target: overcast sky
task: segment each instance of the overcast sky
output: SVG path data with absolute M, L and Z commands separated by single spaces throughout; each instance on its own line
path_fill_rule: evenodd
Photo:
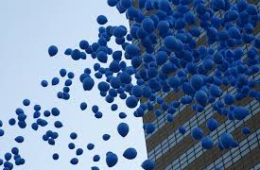
M 26 160 L 26 164 L 18 170 L 43 170 L 50 169 L 79 170 L 88 169 L 92 166 L 98 166 L 102 169 L 108 169 L 105 163 L 105 153 L 109 151 L 116 153 L 119 157 L 119 161 L 118 165 L 110 169 L 117 170 L 139 170 L 142 162 L 146 157 L 146 151 L 141 119 L 137 119 L 132 116 L 133 111 L 125 108 L 124 102 L 116 101 L 120 106 L 118 111 L 112 112 L 109 105 L 99 95 L 95 85 L 93 92 L 84 92 L 81 85 L 78 80 L 78 76 L 83 72 L 85 68 L 92 68 L 95 61 L 89 57 L 84 61 L 76 62 L 63 55 L 64 50 L 68 47 L 77 48 L 80 40 L 85 39 L 91 42 L 97 40 L 98 28 L 96 21 L 96 17 L 100 14 L 106 15 L 109 21 L 108 25 L 129 25 L 124 15 L 120 15 L 115 8 L 111 8 L 106 4 L 106 0 L 94 0 L 96 1 L 85 0 L 0 0 L 0 79 L 0 120 L 3 120 L 6 135 L 0 139 L 0 156 L 2 159 L 5 152 L 9 152 L 13 146 L 19 146 L 22 155 Z M 64 79 L 62 79 L 60 85 L 55 87 L 43 88 L 39 85 L 42 79 L 51 80 L 53 76 L 58 76 L 59 70 L 64 67 L 69 71 L 75 72 L 76 76 L 71 89 L 71 99 L 67 101 L 60 100 L 56 98 L 57 91 L 62 90 Z M 57 118 L 48 118 L 49 124 L 46 128 L 41 128 L 36 132 L 30 128 L 32 122 L 33 108 L 33 104 L 40 104 L 43 110 L 50 109 L 57 106 L 61 111 L 61 116 Z M 22 102 L 24 98 L 30 98 L 32 105 L 24 110 L 28 116 L 28 126 L 26 130 L 21 130 L 16 126 L 11 128 L 7 123 L 10 118 L 15 117 L 15 108 L 22 107 Z M 75 142 L 76 146 L 84 148 L 84 155 L 79 157 L 79 164 L 73 167 L 69 162 L 71 158 L 75 157 L 75 150 L 71 151 L 67 146 L 70 141 L 69 136 L 70 132 L 77 132 L 79 137 Z M 118 123 L 123 121 L 117 118 L 120 111 L 127 111 L 128 117 L 124 121 L 130 124 L 130 134 L 124 139 L 117 134 L 116 128 Z M 60 136 L 56 142 L 56 146 L 52 147 L 42 140 L 42 135 L 49 129 L 59 132 Z M 129 147 L 135 147 L 138 151 L 138 155 L 137 159 L 131 161 L 125 160 L 122 156 L 123 150 Z M 99 105 L 101 111 L 104 115 L 103 119 L 97 120 L 89 109 L 95 104 Z M 47 52 L 48 46 L 54 44 L 59 47 L 59 53 L 56 57 L 50 58 Z M 25 143 L 21 145 L 17 145 L 13 140 L 17 135 L 21 135 L 25 136 Z M 54 120 L 61 120 L 65 127 L 61 130 L 56 130 L 53 126 Z M 89 105 L 87 111 L 82 112 L 79 107 L 80 103 L 84 101 Z M 107 142 L 102 142 L 102 135 L 105 133 L 111 134 L 111 140 Z M 98 163 L 93 163 L 92 158 L 95 154 L 100 154 L 102 160 Z M 93 151 L 87 151 L 86 147 L 89 142 L 97 144 Z M 56 161 L 52 161 L 52 154 L 56 152 L 60 154 L 60 160 Z M 118 49 L 115 45 L 111 47 Z

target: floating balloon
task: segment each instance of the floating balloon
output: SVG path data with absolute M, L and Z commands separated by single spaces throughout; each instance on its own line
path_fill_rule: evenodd
M 58 52 L 58 48 L 55 46 L 53 45 L 49 47 L 48 50 L 49 56 L 51 57 L 55 56 Z
M 164 38 L 164 46 L 168 49 L 174 52 L 178 52 L 182 50 L 183 46 L 183 44 L 177 39 L 173 36 L 166 36 L 168 37 Z
M 201 75 L 195 75 L 193 76 L 192 76 L 191 80 L 191 84 L 194 89 L 199 90 L 203 85 L 203 79 Z
M 135 108 L 136 107 L 138 103 L 138 99 L 134 96 L 129 96 L 126 100 L 126 105 L 130 108 Z
M 203 138 L 204 134 L 202 130 L 203 129 L 201 129 L 197 127 L 193 129 L 192 129 L 191 133 L 192 137 L 196 140 L 201 140 Z
M 78 163 L 78 159 L 76 158 L 72 158 L 70 161 L 71 164 L 73 165 L 77 165 Z
M 90 143 L 87 145 L 88 150 L 93 150 L 95 146 L 94 144 Z
M 90 77 L 86 77 L 85 79 L 84 77 L 83 84 L 83 88 L 85 91 L 89 91 L 93 89 L 91 88 L 93 88 L 95 83 L 93 79 Z
M 220 140 L 221 144 L 225 149 L 229 149 L 231 147 L 233 140 L 233 136 L 231 134 L 227 133 L 223 133 L 220 137 Z
M 152 160 L 148 159 L 149 160 L 145 160 L 142 164 L 143 165 L 141 165 L 144 170 L 153 170 L 155 168 L 155 164 Z
M 137 153 L 136 149 L 133 148 L 129 148 L 125 150 L 123 154 L 123 156 L 127 159 L 131 160 L 136 158 L 137 154 Z
M 145 125 L 145 130 L 147 134 L 150 134 L 154 132 L 155 128 L 153 124 L 150 123 Z
M 106 160 L 107 166 L 111 168 L 112 167 L 116 165 L 118 161 L 118 159 L 117 155 L 111 152 L 108 152 L 106 156 Z
M 29 106 L 30 104 L 30 100 L 28 99 L 24 99 L 23 102 L 24 107 L 25 106 Z
M 242 133 L 246 135 L 250 134 L 251 132 L 250 128 L 248 127 L 243 127 L 242 129 Z
M 58 160 L 59 158 L 59 154 L 55 153 L 55 155 L 54 153 L 52 157 L 53 159 L 54 160 Z
M 58 77 L 54 77 L 51 82 L 52 82 L 53 87 L 54 86 L 58 84 L 59 84 L 60 81 Z
M 81 41 L 80 42 L 79 47 L 84 50 L 87 50 L 89 46 L 89 45 L 88 41 L 84 40 L 83 40 Z
M 4 136 L 5 133 L 3 129 L 0 129 L 0 137 Z
M 17 136 L 15 139 L 16 142 L 19 143 L 23 143 L 24 141 L 24 137 L 22 136 Z
M 244 108 L 245 107 L 237 106 L 239 107 L 235 107 L 235 109 L 233 111 L 234 118 L 238 120 L 242 120 L 249 115 L 249 113 L 248 109 Z
M 178 129 L 179 133 L 184 134 L 186 133 L 186 130 L 184 126 L 180 126 Z
M 94 163 L 95 162 L 98 162 L 100 160 L 100 156 L 99 155 L 95 155 L 93 158 Z
M 212 118 L 208 120 L 207 123 L 207 128 L 211 131 L 213 131 L 217 129 L 219 125 L 216 119 Z
M 97 54 L 97 59 L 102 63 L 106 63 L 108 59 L 107 54 L 103 51 L 99 51 Z
M 213 148 L 213 144 L 214 144 L 212 139 L 208 136 L 204 137 L 203 137 L 201 141 L 201 144 L 204 149 L 208 149 L 208 150 Z
M 127 136 L 129 132 L 129 128 L 128 124 L 124 123 L 120 123 L 117 128 L 118 133 L 123 137 L 126 137 Z
M 48 82 L 46 80 L 42 80 L 41 83 L 42 88 L 43 87 L 47 87 L 48 86 Z
M 87 103 L 86 102 L 82 102 L 80 105 L 80 109 L 83 111 L 87 109 Z
M 51 112 L 53 116 L 59 116 L 60 114 L 60 112 L 58 108 L 55 107 L 51 109 Z
M 83 154 L 83 149 L 82 148 L 78 148 L 76 151 L 76 155 L 79 156 Z
M 205 91 L 201 90 L 200 90 L 196 92 L 195 95 L 195 99 L 200 105 L 205 106 L 207 105 L 208 101 L 208 97 Z

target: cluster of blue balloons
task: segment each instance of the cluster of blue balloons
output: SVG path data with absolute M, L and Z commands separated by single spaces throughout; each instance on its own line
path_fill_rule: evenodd
M 232 3 L 228 0 L 211 0 L 208 6 L 203 0 L 139 0 L 137 4 L 130 0 L 106 0 L 109 6 L 114 7 L 128 19 L 131 23 L 129 32 L 124 25 L 115 26 L 107 25 L 108 19 L 103 15 L 98 16 L 96 21 L 100 25 L 97 41 L 91 44 L 86 40 L 80 41 L 77 49 L 68 48 L 64 51 L 65 55 L 76 61 L 86 60 L 89 55 L 97 62 L 93 64 L 93 74 L 90 68 L 86 68 L 79 78 L 85 91 L 90 91 L 96 86 L 100 93 L 107 103 L 111 104 L 111 111 L 118 111 L 118 106 L 114 102 L 117 97 L 124 101 L 127 107 L 134 110 L 132 114 L 136 117 L 143 117 L 146 111 L 152 111 L 158 117 L 164 114 L 169 123 L 174 122 L 175 114 L 181 106 L 190 105 L 195 113 L 203 112 L 208 105 L 212 105 L 214 111 L 230 120 L 243 121 L 251 112 L 245 107 L 235 104 L 247 97 L 260 101 L 260 92 L 255 88 L 260 86 L 260 81 L 251 77 L 259 73 L 260 58 L 258 54 L 260 47 L 260 38 L 255 37 L 254 30 L 259 22 L 260 18 L 256 5 L 243 0 Z M 211 149 L 216 145 L 220 150 L 233 148 L 240 145 L 231 134 L 226 132 L 221 135 L 217 143 L 199 127 L 195 127 L 190 132 L 193 139 L 201 142 L 201 146 L 205 149 Z M 67 77 L 64 84 L 63 91 L 56 93 L 59 99 L 70 100 L 70 87 L 75 74 L 62 68 L 59 73 L 61 78 Z M 35 105 L 33 117 L 36 121 L 31 126 L 36 132 L 39 127 L 47 126 L 48 122 L 41 118 L 41 105 Z M 113 167 L 117 164 L 119 159 L 116 153 L 110 151 L 104 156 L 108 167 Z M 23 129 L 27 127 L 26 120 L 27 116 L 22 109 L 18 108 L 16 112 L 19 127 Z M 41 137 L 51 145 L 55 145 L 55 140 L 59 137 L 58 133 L 49 130 Z M 117 127 L 118 134 L 125 139 L 131 129 L 126 122 L 120 122 Z M 157 93 L 167 94 L 171 92 L 184 94 L 181 98 L 171 101 L 165 101 L 164 97 L 159 97 Z M 122 156 L 126 159 L 131 160 L 137 158 L 137 150 L 131 147 L 124 151 Z M 220 124 L 214 117 L 206 121 L 206 127 L 211 132 L 216 130 Z M 155 162 L 148 159 L 143 162 L 141 166 L 144 170 L 151 170 L 155 168 Z M 44 117 L 59 116 L 60 110 L 56 107 L 49 111 L 44 111 Z M 144 129 L 147 134 L 152 134 L 155 130 L 154 124 L 152 122 L 144 124 Z M 58 54 L 58 48 L 53 45 L 48 48 L 49 57 L 53 57 Z M 121 47 L 123 51 L 115 51 L 107 44 L 114 39 L 116 44 Z M 95 104 L 92 108 L 96 118 L 101 119 L 103 114 Z M 236 89 L 234 94 L 224 94 L 224 87 L 232 87 Z M 60 78 L 54 77 L 50 82 L 53 87 L 60 83 Z M 178 128 L 179 133 L 184 135 L 187 131 L 185 126 L 181 124 Z M 241 132 L 246 135 L 251 133 L 250 127 L 243 127 Z M 79 106 L 82 111 L 87 110 L 88 104 L 83 101 Z M 55 128 L 63 128 L 63 123 L 57 120 L 54 124 Z M 16 165 L 22 165 L 26 161 L 18 156 Z M 83 155 L 83 148 L 77 148 L 76 156 Z M 86 148 L 91 151 L 95 148 L 95 144 L 89 143 Z M 24 142 L 23 136 L 19 136 L 14 140 L 19 143 Z M 8 123 L 12 126 L 16 124 L 16 118 L 11 118 Z M 107 141 L 112 137 L 108 134 L 103 134 L 102 139 Z M 69 162 L 74 165 L 78 164 L 79 160 L 75 157 Z M 121 111 L 118 116 L 123 120 L 128 115 Z M 72 140 L 77 139 L 77 133 L 73 132 L 69 135 Z M 250 48 L 246 51 L 242 48 L 242 44 L 249 44 Z M 59 160 L 59 153 L 53 153 L 53 160 Z M 29 106 L 31 100 L 25 99 L 22 105 Z M 93 162 L 98 162 L 100 158 L 99 154 L 93 157 Z M 0 137 L 5 134 L 0 121 Z M 5 163 L 6 169 L 12 169 L 13 164 Z M 48 86 L 48 81 L 44 80 L 40 83 L 44 87 Z M 71 142 L 68 147 L 75 150 L 75 144 Z M 10 154 L 6 155 L 5 161 L 10 160 Z M 91 170 L 98 170 L 98 166 L 93 166 Z M 205 43 L 199 43 L 201 39 L 205 39 Z M 19 154 L 14 148 L 14 156 Z M 215 15 L 222 12 L 221 16 Z M 95 79 L 100 79 L 98 84 Z

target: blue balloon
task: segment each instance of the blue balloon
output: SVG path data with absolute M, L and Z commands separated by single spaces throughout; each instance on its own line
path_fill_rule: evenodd
M 153 20 L 149 18 L 145 18 L 142 22 L 142 26 L 147 33 L 151 33 L 155 30 L 154 21 Z
M 120 120 L 121 119 L 125 119 L 127 116 L 124 112 L 120 112 L 119 115 Z
M 87 103 L 86 102 L 82 102 L 80 105 L 80 109 L 83 111 L 87 109 Z
M 204 82 L 203 84 L 203 79 L 201 75 L 193 75 L 191 79 L 191 86 L 196 90 L 198 90 L 203 86 Z
M 111 7 L 113 7 L 117 5 L 118 1 L 119 0 L 107 0 L 107 4 Z
M 22 136 L 17 136 L 15 139 L 16 142 L 19 143 L 23 143 L 24 141 L 24 137 Z
M 12 119 L 9 119 L 9 125 L 14 126 L 16 124 L 16 120 L 14 118 L 10 118 Z
M 100 160 L 100 156 L 99 155 L 95 155 L 93 158 L 94 163 L 95 162 L 98 162 Z
M 127 84 L 131 83 L 131 81 L 132 79 L 130 74 L 124 71 L 125 72 L 120 73 L 119 77 L 121 82 L 122 83 Z
M 154 57 L 156 57 L 156 61 L 158 65 L 164 65 L 162 64 L 166 63 L 167 59 L 168 61 L 168 56 L 166 52 L 164 51 L 160 51 L 156 53 L 158 54 Z
M 134 96 L 130 96 L 126 99 L 126 103 L 127 107 L 131 108 L 135 108 L 137 106 L 138 102 L 138 98 L 137 98 Z
M 235 109 L 233 111 L 234 118 L 238 120 L 242 120 L 249 115 L 249 110 L 243 107 L 239 106 L 237 107 L 235 107 Z
M 208 120 L 206 126 L 207 124 L 207 128 L 211 131 L 213 131 L 217 129 L 219 125 L 216 119 L 212 118 Z
M 226 133 L 224 133 L 220 136 L 220 140 L 221 144 L 225 149 L 229 149 L 231 147 L 232 143 L 234 140 L 232 135 L 228 133 L 224 132 Z
M 54 125 L 56 128 L 60 128 L 64 126 L 63 125 L 62 122 L 58 121 L 55 121 Z
M 106 52 L 102 51 L 100 51 L 97 53 L 97 57 L 98 61 L 100 61 L 102 63 L 106 63 L 108 59 Z
M 250 134 L 251 132 L 250 128 L 248 127 L 243 127 L 242 129 L 242 133 L 246 135 Z
M 230 27 L 228 30 L 228 34 L 230 38 L 236 39 L 240 39 L 241 38 L 241 34 L 240 31 L 237 27 L 233 26 L 234 27 Z
M 55 153 L 55 155 L 54 153 L 52 157 L 53 159 L 54 160 L 58 160 L 59 158 L 59 154 Z
M 224 100 L 225 104 L 229 105 L 233 104 L 235 100 L 233 96 L 229 94 L 227 94 L 224 96 Z
M 103 82 L 103 81 L 98 84 L 98 89 L 102 92 L 107 92 L 108 91 L 110 87 L 108 83 L 107 82 Z
M 195 95 L 195 100 L 201 105 L 205 107 L 207 105 L 208 101 L 208 97 L 207 93 L 203 90 L 200 90 L 196 92 Z
M 60 81 L 58 77 L 54 77 L 52 80 L 52 85 L 54 86 L 58 84 L 59 84 Z
M 74 147 L 76 147 L 74 143 L 69 143 L 68 146 L 68 148 L 72 150 L 76 148 Z
M 43 127 L 45 127 L 48 123 L 46 120 L 42 119 L 37 119 L 37 124 Z
M 48 48 L 49 57 L 50 56 L 51 57 L 55 56 L 58 52 L 58 48 L 56 46 L 52 45 Z
M 137 154 L 137 152 L 135 148 L 129 148 L 125 150 L 123 154 L 123 156 L 127 159 L 131 160 L 136 158 Z
M 24 107 L 25 106 L 29 106 L 30 104 L 30 100 L 28 99 L 24 99 L 23 102 Z
M 77 138 L 77 133 L 73 132 L 70 134 L 70 138 L 74 140 Z
M 78 163 L 78 159 L 76 158 L 72 158 L 70 161 L 71 164 L 73 165 L 77 165 Z
M 101 15 L 100 14 L 97 18 L 97 20 L 98 24 L 103 25 L 105 25 L 108 21 L 106 17 L 107 16 Z
M 72 84 L 72 80 L 68 79 L 65 81 L 65 86 L 71 86 Z
M 60 114 L 60 110 L 57 108 L 55 107 L 51 109 L 51 112 L 53 116 L 59 116 Z
M 83 154 L 83 149 L 82 148 L 78 148 L 76 151 L 76 155 L 79 156 Z
M 103 138 L 104 141 L 108 141 L 109 140 L 111 136 L 108 134 L 104 134 L 102 138 Z
M 154 132 L 155 128 L 155 126 L 153 124 L 149 123 L 145 125 L 145 130 L 147 134 L 150 134 Z
M 117 155 L 111 152 L 109 152 L 108 154 L 107 152 L 106 158 L 106 162 L 108 167 L 112 167 L 116 165 L 118 161 L 118 159 Z
M 115 104 L 113 104 L 112 106 L 111 104 L 111 109 L 112 111 L 116 111 L 118 108 L 119 107 Z
M 19 149 L 17 147 L 13 147 L 11 151 L 14 155 L 18 155 L 19 153 Z
M 211 85 L 209 89 L 210 94 L 215 97 L 220 97 L 221 96 L 223 92 L 222 91 L 219 87 L 215 85 Z
M 183 45 L 181 41 L 177 39 L 173 36 L 166 36 L 168 37 L 164 38 L 164 45 L 165 47 L 173 52 L 178 52 L 182 51 L 183 47 Z
M 67 73 L 66 69 L 61 69 L 59 72 L 61 77 L 65 77 Z
M 89 77 L 84 78 L 83 83 L 83 88 L 85 91 L 89 91 L 93 89 L 91 88 L 93 88 L 95 83 L 93 79 L 92 78 L 88 76 Z
M 84 40 L 82 40 L 81 42 L 80 40 L 79 46 L 81 49 L 86 50 L 88 49 L 89 45 L 88 41 Z
M 43 112 L 45 113 L 43 113 L 45 117 L 49 117 L 51 114 L 51 112 L 47 110 L 45 111 Z
M 225 8 L 225 1 L 223 0 L 213 0 L 211 1 L 212 7 L 213 9 L 217 11 L 220 10 L 224 10 Z
M 3 129 L 0 129 L 0 137 L 4 136 L 5 133 Z
M 114 89 L 118 89 L 121 85 L 121 82 L 119 77 L 111 77 L 110 83 L 111 87 L 116 88 Z
M 163 34 L 167 32 L 168 32 L 168 31 L 170 27 L 169 23 L 166 21 L 160 21 L 157 26 L 157 28 L 161 34 Z
M 12 154 L 8 152 L 4 154 L 6 155 L 4 156 L 6 161 L 8 161 L 12 158 Z
M 120 123 L 117 128 L 118 133 L 123 137 L 126 137 L 127 136 L 129 132 L 129 128 L 128 124 L 124 123 Z
M 141 167 L 145 170 L 153 170 L 155 167 L 155 165 L 154 161 L 153 161 L 149 159 L 147 160 L 146 160 L 142 163 Z
M 42 80 L 41 83 L 42 88 L 43 87 L 47 87 L 48 86 L 48 82 L 46 80 Z
M 130 45 L 127 45 L 125 50 L 127 54 L 131 56 L 135 56 L 140 54 L 140 49 L 137 45 L 133 44 L 128 44 Z
M 178 129 L 179 133 L 183 134 L 182 135 L 186 133 L 186 130 L 184 126 L 180 126 Z
M 204 136 L 204 132 L 202 131 L 203 130 L 198 127 L 197 127 L 193 129 L 192 128 L 191 134 L 193 138 L 193 139 L 197 140 L 201 140 Z
M 88 150 L 93 150 L 95 146 L 94 144 L 90 143 L 87 145 Z
M 214 144 L 212 139 L 208 136 L 204 137 L 203 137 L 201 141 L 201 144 L 203 148 L 208 150 L 213 148 L 213 146 Z
M 113 35 L 117 38 L 121 38 L 125 36 L 127 33 L 127 29 L 126 28 L 122 26 L 117 26 L 119 27 L 113 27 L 112 31 Z

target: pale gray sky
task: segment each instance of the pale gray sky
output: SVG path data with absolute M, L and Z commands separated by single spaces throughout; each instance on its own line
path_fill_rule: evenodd
M 146 151 L 141 119 L 137 119 L 132 116 L 132 110 L 126 109 L 123 102 L 117 101 L 120 106 L 118 112 L 112 112 L 109 105 L 99 95 L 99 91 L 95 89 L 90 92 L 84 92 L 81 85 L 78 80 L 74 80 L 71 90 L 71 100 L 67 101 L 60 100 L 56 98 L 56 93 L 62 89 L 63 81 L 58 87 L 43 88 L 39 85 L 42 79 L 51 80 L 52 77 L 57 76 L 60 69 L 65 68 L 70 71 L 74 71 L 77 79 L 86 67 L 92 67 L 94 60 L 89 57 L 86 61 L 75 62 L 63 55 L 63 51 L 68 47 L 77 48 L 80 40 L 86 39 L 90 42 L 97 40 L 98 28 L 96 21 L 96 17 L 100 14 L 106 15 L 109 21 L 108 25 L 129 25 L 124 15 L 120 15 L 115 8 L 111 8 L 106 4 L 107 0 L 97 0 L 93 1 L 85 0 L 13 0 L 0 0 L 0 75 L 1 79 L 0 88 L 0 119 L 3 120 L 6 133 L 4 137 L 0 138 L 0 157 L 3 158 L 4 153 L 8 151 L 14 146 L 18 146 L 13 140 L 16 135 L 24 135 L 26 139 L 25 143 L 19 146 L 22 155 L 26 160 L 26 164 L 18 169 L 21 170 L 43 170 L 50 169 L 79 170 L 88 169 L 92 166 L 98 166 L 102 169 L 108 169 L 105 163 L 105 152 L 112 151 L 120 156 L 118 165 L 110 169 L 117 170 L 138 170 L 142 161 L 146 159 Z M 40 104 L 43 110 L 52 108 L 54 106 L 60 108 L 62 115 L 54 120 L 61 120 L 65 127 L 61 130 L 56 130 L 53 126 L 54 119 L 49 119 L 49 125 L 35 132 L 30 127 L 32 122 L 31 118 L 27 121 L 29 125 L 25 131 L 15 127 L 8 126 L 8 119 L 15 116 L 15 109 L 22 106 L 22 102 L 24 98 L 29 98 L 33 104 Z M 85 152 L 79 159 L 80 163 L 76 166 L 72 166 L 69 162 L 71 158 L 75 157 L 75 150 L 71 151 L 67 146 L 70 141 L 69 134 L 74 131 L 78 133 L 79 136 L 75 143 L 79 147 L 83 147 Z M 118 117 L 119 110 L 127 112 L 129 116 L 125 120 L 130 125 L 130 133 L 124 140 L 119 136 L 116 131 L 117 124 L 122 121 Z M 42 136 L 49 128 L 59 132 L 60 136 L 56 142 L 56 146 L 52 147 L 42 141 Z M 123 150 L 129 147 L 135 147 L 138 151 L 138 156 L 136 160 L 128 161 L 122 157 Z M 104 115 L 103 119 L 97 121 L 89 107 L 95 104 L 100 105 L 100 109 Z M 48 57 L 47 51 L 48 47 L 53 44 L 59 46 L 59 54 L 53 58 Z M 88 104 L 88 110 L 84 112 L 80 111 L 79 104 L 85 100 Z M 89 142 L 96 143 L 96 148 L 91 152 L 86 150 L 86 146 Z M 102 136 L 104 133 L 108 133 L 112 136 L 110 142 L 102 142 Z M 92 158 L 95 154 L 100 154 L 102 160 L 98 163 L 93 163 Z M 55 161 L 51 160 L 54 152 L 60 153 L 60 161 Z M 32 117 L 33 111 L 33 106 L 25 109 L 27 116 Z M 111 46 L 115 48 L 119 47 Z

